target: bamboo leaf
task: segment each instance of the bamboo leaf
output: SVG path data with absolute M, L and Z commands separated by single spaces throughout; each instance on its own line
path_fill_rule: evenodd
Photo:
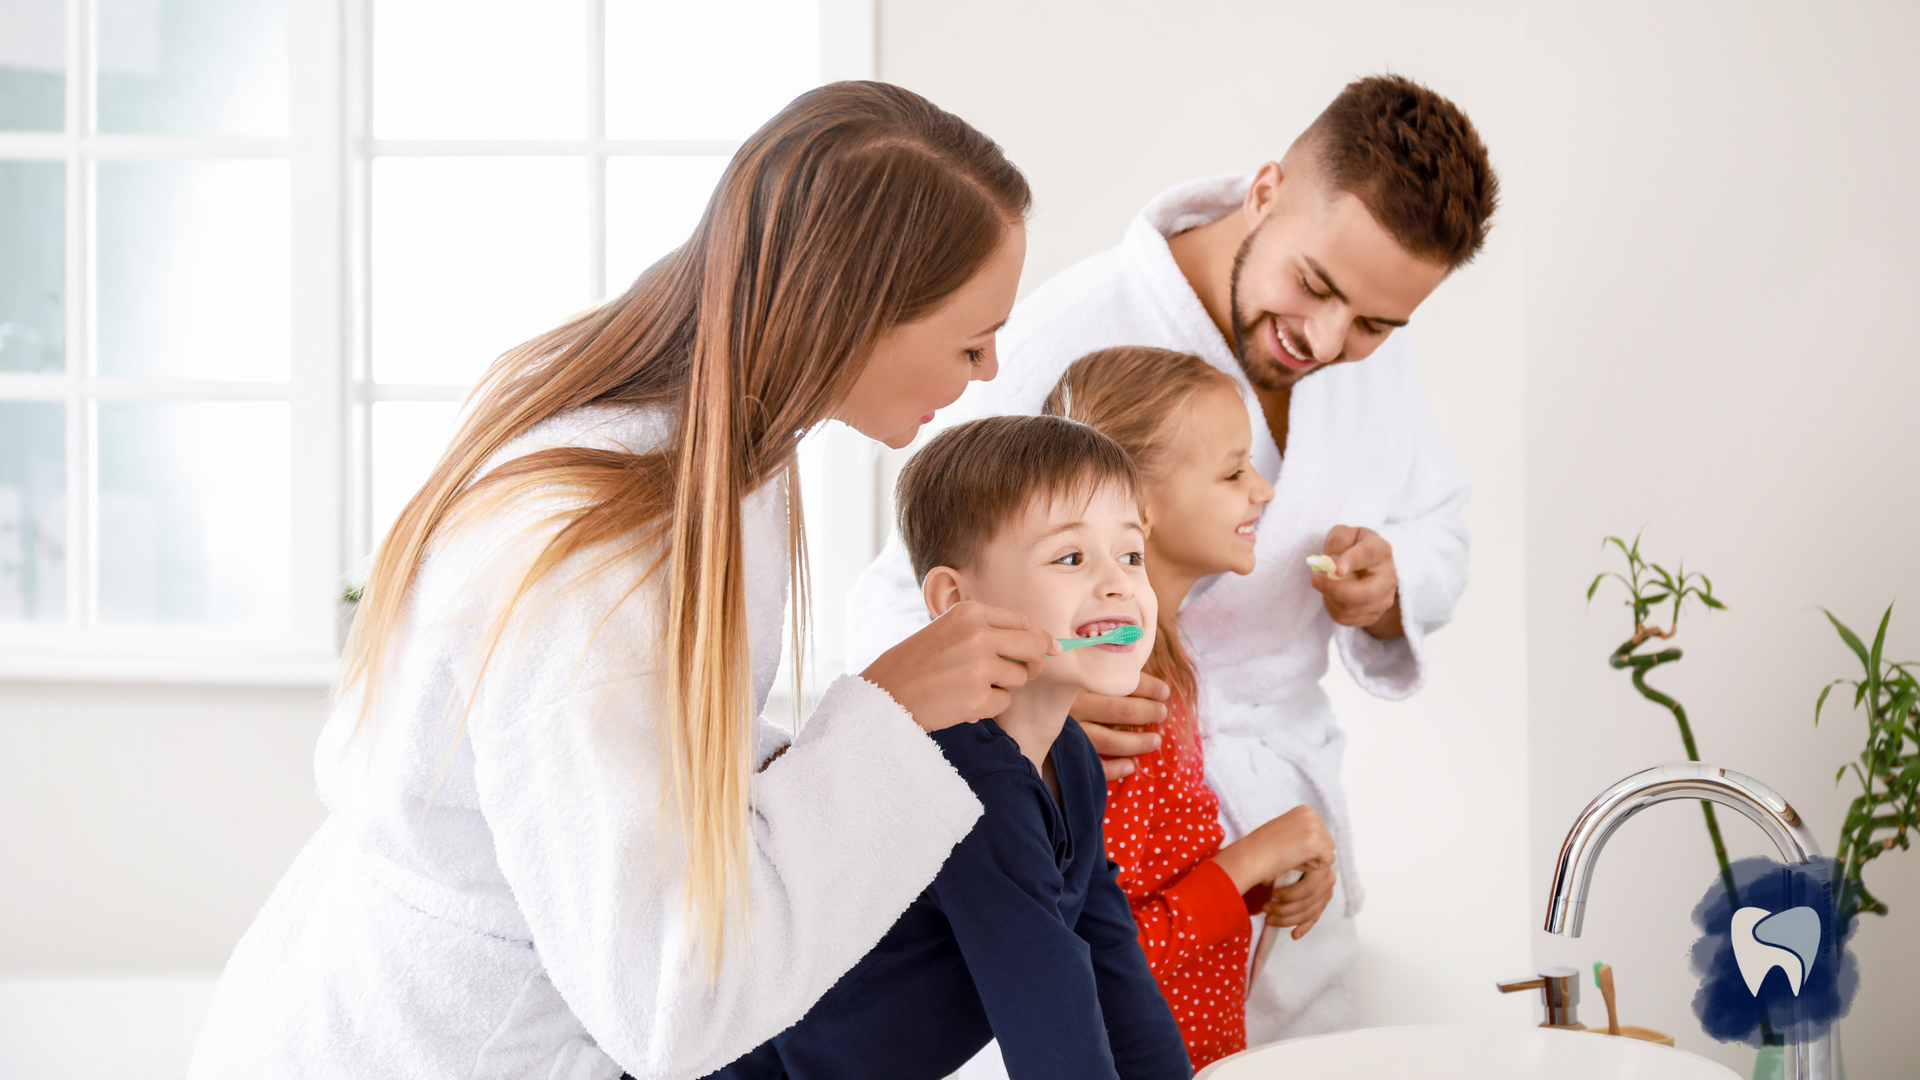
M 1815 724 L 1818 725 L 1824 704 L 1834 686 L 1841 684 L 1845 680 L 1836 680 L 1828 684 L 1820 693 L 1816 703 Z
M 1726 605 L 1709 594 L 1701 594 L 1700 598 L 1705 605 L 1712 609 L 1719 610 L 1726 610 Z
M 1822 608 L 1823 613 L 1828 617 L 1842 639 L 1857 656 L 1864 666 L 1870 667 L 1868 650 L 1857 636 L 1846 626 L 1842 623 L 1827 609 Z
M 1876 633 L 1875 640 L 1871 652 L 1871 663 L 1878 670 L 1893 605 L 1891 603 L 1884 613 Z
M 1607 576 L 1607 573 L 1600 573 L 1593 581 L 1586 593 L 1586 598 L 1589 603 L 1594 596 L 1598 588 Z
M 1648 597 L 1641 598 L 1638 603 L 1649 608 L 1666 600 L 1670 594 L 1664 592 L 1657 595 Z

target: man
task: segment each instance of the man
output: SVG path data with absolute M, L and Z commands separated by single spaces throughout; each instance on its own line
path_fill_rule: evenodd
M 1282 940 L 1247 1004 L 1250 1044 L 1358 1025 L 1356 914 L 1362 902 L 1339 770 L 1344 740 L 1321 685 L 1331 639 L 1354 680 L 1376 696 L 1403 699 L 1423 682 L 1424 636 L 1448 622 L 1466 580 L 1465 479 L 1431 422 L 1404 327 L 1433 289 L 1481 249 L 1497 199 L 1498 181 L 1472 123 L 1451 102 L 1405 78 L 1379 75 L 1349 84 L 1284 155 L 1252 174 L 1194 181 L 1150 201 L 1119 246 L 1070 267 L 1022 301 L 998 339 L 1004 367 L 995 382 L 977 384 L 937 421 L 944 426 L 982 415 L 1035 412 L 1068 363 L 1093 349 L 1147 344 L 1197 354 L 1240 381 L 1256 424 L 1255 464 L 1278 488 L 1257 532 L 1255 572 L 1203 581 L 1180 613 L 1202 680 L 1198 716 L 1205 743 L 1207 781 L 1218 794 L 1228 842 L 1301 803 L 1311 805 L 1335 834 L 1337 866 L 1275 891 L 1273 905 L 1299 938 Z M 850 659 L 879 654 L 925 620 L 919 594 L 897 541 L 865 572 L 848 600 Z M 1081 697 L 1073 709 L 1116 777 L 1131 770 L 1124 758 L 1157 745 L 1157 736 L 1127 729 L 1162 717 L 1165 687 L 1145 679 L 1133 699 Z M 1303 561 L 1316 553 L 1334 557 L 1333 574 L 1310 573 Z

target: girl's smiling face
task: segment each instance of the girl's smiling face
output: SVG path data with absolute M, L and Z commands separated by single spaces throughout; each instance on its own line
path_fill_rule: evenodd
M 1224 384 L 1200 389 L 1184 407 L 1169 418 L 1157 441 L 1164 445 L 1156 475 L 1146 479 L 1146 501 L 1150 525 L 1149 552 L 1156 573 L 1175 573 L 1193 580 L 1221 572 L 1248 573 L 1255 567 L 1254 534 L 1264 510 L 1274 497 L 1274 487 L 1254 469 L 1250 460 L 1252 430 L 1246 406 L 1237 389 Z

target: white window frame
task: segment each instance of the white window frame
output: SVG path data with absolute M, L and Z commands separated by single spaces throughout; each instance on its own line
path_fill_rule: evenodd
M 336 674 L 341 587 L 349 568 L 372 547 L 370 408 L 377 401 L 456 401 L 466 386 L 377 384 L 369 373 L 369 180 L 374 156 L 569 156 L 589 161 L 587 275 L 592 296 L 604 293 L 605 168 L 610 155 L 730 154 L 738 143 L 617 141 L 604 138 L 604 0 L 589 0 L 589 127 L 587 139 L 566 141 L 371 140 L 368 0 L 288 0 L 289 122 L 287 138 L 189 137 L 105 134 L 95 131 L 93 22 L 96 0 L 67 0 L 66 125 L 60 133 L 0 132 L 0 159 L 64 161 L 66 186 L 65 371 L 57 374 L 0 373 L 0 400 L 62 401 L 66 407 L 66 620 L 0 624 L 0 680 L 83 680 L 325 686 Z M 293 448 L 289 609 L 284 633 L 183 626 L 111 626 L 98 623 L 94 403 L 103 400 L 287 401 Z M 285 158 L 291 181 L 291 367 L 285 384 L 98 377 L 93 347 L 93 164 L 101 159 L 152 158 Z M 875 0 L 819 0 L 822 81 L 875 76 Z M 821 444 L 831 475 L 863 477 L 831 497 L 851 533 L 880 542 L 882 456 L 860 439 L 828 438 Z M 822 610 L 831 643 L 814 669 L 827 675 L 838 669 L 838 611 Z M 843 570 L 825 587 L 844 591 Z

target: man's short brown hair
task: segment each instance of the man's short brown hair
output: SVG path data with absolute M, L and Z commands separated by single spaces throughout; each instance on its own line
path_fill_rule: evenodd
M 897 523 L 918 582 L 939 565 L 964 570 L 996 533 L 1021 514 L 1034 497 L 1053 499 L 1088 496 L 1105 485 L 1116 484 L 1138 503 L 1141 483 L 1133 463 L 1117 443 L 1088 425 L 1056 416 L 996 416 L 960 424 L 939 434 L 909 460 L 896 482 Z
M 1347 85 L 1300 138 L 1332 190 L 1355 195 L 1381 226 L 1410 254 L 1453 270 L 1470 261 L 1481 249 L 1498 202 L 1499 182 L 1480 137 L 1468 117 L 1448 99 L 1398 74 L 1361 78 Z

